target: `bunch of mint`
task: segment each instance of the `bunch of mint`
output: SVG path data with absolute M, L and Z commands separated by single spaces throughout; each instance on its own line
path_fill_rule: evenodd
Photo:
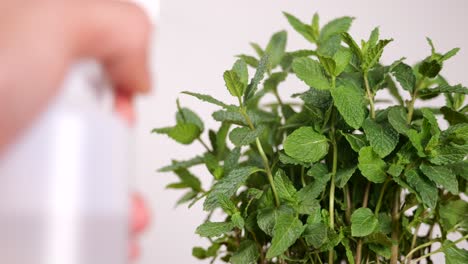
M 274 34 L 266 47 L 251 44 L 258 56 L 240 55 L 232 68 L 223 73 L 226 87 L 237 103 L 222 102 L 209 95 L 190 92 L 183 93 L 219 107 L 212 117 L 221 124 L 218 130 L 208 130 L 209 143 L 204 142 L 201 136 L 205 129 L 202 119 L 190 109 L 178 105 L 175 126 L 155 129 L 154 133 L 165 134 L 181 144 L 201 143 L 207 151 L 189 160 L 175 160 L 160 172 L 174 172 L 180 180 L 167 188 L 189 190 L 178 202 L 193 204 L 202 200 L 204 209 L 208 212 L 207 220 L 197 228 L 196 233 L 210 240 L 211 247 L 193 247 L 193 255 L 200 259 L 220 259 L 234 264 L 265 263 L 416 263 L 424 259 L 430 262 L 431 255 L 443 252 L 447 263 L 468 263 L 468 252 L 456 245 L 468 237 L 468 204 L 462 197 L 467 193 L 468 163 L 468 107 L 465 103 L 466 87 L 449 84 L 440 73 L 445 62 L 457 53 L 458 49 L 439 54 L 429 38 L 430 55 L 412 67 L 400 59 L 389 65 L 379 63 L 385 47 L 392 43 L 391 39 L 379 39 L 379 28 L 372 31 L 369 38 L 358 43 L 347 33 L 354 18 L 341 16 L 320 28 L 318 15 L 314 16 L 311 24 L 304 23 L 292 15 L 284 13 L 291 26 L 311 44 L 303 50 L 286 51 L 287 33 L 283 31 Z M 280 86 L 291 74 L 303 81 L 304 86 L 293 88 L 298 92 L 286 101 L 280 97 L 279 89 L 294 89 Z M 200 180 L 189 170 L 195 166 L 205 166 L 214 181 L 208 190 L 203 189 Z M 395 104 L 389 107 L 377 107 L 376 93 L 384 88 L 393 96 Z M 415 108 L 416 100 L 427 100 L 444 95 L 446 104 L 441 107 Z M 226 216 L 223 222 L 210 221 L 215 210 L 222 210 Z M 261 101 L 267 93 L 274 95 L 274 102 Z M 438 117 L 448 122 L 448 128 L 442 131 Z M 457 233 L 459 239 L 452 241 L 447 238 L 449 233 Z M 249 66 L 254 74 L 249 77 Z

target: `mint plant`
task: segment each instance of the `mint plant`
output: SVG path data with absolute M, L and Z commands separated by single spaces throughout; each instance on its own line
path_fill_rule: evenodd
M 452 85 L 440 74 L 445 62 L 457 53 L 459 48 L 440 54 L 429 38 L 430 55 L 412 67 L 399 59 L 389 65 L 381 64 L 380 59 L 385 47 L 393 43 L 393 39 L 379 39 L 379 28 L 373 29 L 368 40 L 356 41 L 348 32 L 354 18 L 341 17 L 319 27 L 319 15 L 315 14 L 310 25 L 287 13 L 284 13 L 292 28 L 311 43 L 304 50 L 286 51 L 287 33 L 283 31 L 275 33 L 265 48 L 252 43 L 257 56 L 239 55 L 232 68 L 223 73 L 225 84 L 235 103 L 219 101 L 211 96 L 187 91 L 183 93 L 219 107 L 212 117 L 221 124 L 216 130 L 208 130 L 209 144 L 201 138 L 205 128 L 202 120 L 196 113 L 177 102 L 176 125 L 155 129 L 154 133 L 165 134 L 181 144 L 201 143 L 206 151 L 190 160 L 176 160 L 159 171 L 175 173 L 180 180 L 166 187 L 173 189 L 184 189 L 187 193 L 177 202 L 193 204 L 202 201 L 208 216 L 195 232 L 211 241 L 209 248 L 193 247 L 193 255 L 200 259 L 220 259 L 232 263 L 408 263 L 431 262 L 431 255 L 443 252 L 447 264 L 468 263 L 468 251 L 456 245 L 468 238 L 468 205 L 466 201 L 468 170 L 468 107 L 464 100 L 468 89 L 461 85 Z M 209 189 L 203 189 L 200 180 L 190 171 L 193 166 L 205 166 L 214 180 Z M 445 106 L 417 108 L 415 102 L 428 99 L 445 96 Z M 378 106 L 383 98 L 378 98 L 377 92 L 386 89 L 393 98 L 391 107 Z M 281 86 L 284 81 L 295 76 L 304 82 L 300 87 Z M 287 101 L 280 97 L 279 89 L 295 89 L 295 94 Z M 225 221 L 215 222 L 210 218 L 217 209 L 225 214 Z M 275 97 L 273 102 L 262 100 L 267 93 Z M 456 233 L 458 238 L 450 241 L 448 234 Z M 441 121 L 449 123 L 446 129 L 441 129 Z

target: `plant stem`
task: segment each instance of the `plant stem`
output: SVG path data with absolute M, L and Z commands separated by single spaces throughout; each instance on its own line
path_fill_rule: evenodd
M 411 261 L 412 253 L 413 255 L 412 251 L 416 244 L 418 234 L 421 224 L 420 222 L 415 229 L 415 231 L 413 235 L 412 242 L 411 241 L 410 253 L 407 255 L 406 260 L 407 258 L 407 263 L 409 263 Z
M 439 242 L 439 240 L 434 240 L 420 245 L 416 247 L 409 252 L 405 258 L 407 264 L 408 263 L 409 263 L 413 254 L 419 250 L 432 245 L 433 244 L 437 242 Z
M 421 87 L 425 78 L 424 76 L 422 79 L 420 79 L 415 88 L 412 95 L 411 96 L 411 100 L 409 103 L 408 107 L 407 122 L 408 125 L 411 124 L 412 119 L 414 111 L 414 105 L 418 95 L 417 94 L 418 91 Z
M 398 264 L 399 252 L 399 217 L 400 211 L 399 213 L 400 207 L 400 190 L 401 189 L 397 188 L 394 199 L 393 203 L 392 214 L 392 232 L 391 236 L 392 240 L 391 255 L 391 264 Z
M 305 170 L 304 166 L 301 166 L 301 182 L 303 187 L 307 186 L 306 185 L 304 174 L 305 174 Z
M 351 213 L 352 207 L 351 196 L 348 184 L 346 184 L 344 188 L 344 193 L 346 201 L 346 211 L 345 213 L 346 221 L 349 225 L 350 223 Z
M 443 250 L 447 248 L 442 246 L 440 248 L 434 251 L 424 255 L 412 261 L 412 263 L 416 263 L 421 260 L 429 257 L 430 256 L 443 251 Z M 466 235 L 453 242 L 449 247 L 454 246 L 460 242 L 465 241 L 467 238 L 468 240 L 468 235 Z
M 268 180 L 271 186 L 275 202 L 276 207 L 279 207 L 280 203 L 279 199 L 273 179 L 273 177 L 269 163 L 269 161 L 265 153 L 261 143 L 258 137 L 256 139 L 256 145 L 258 149 L 259 153 L 261 157 L 267 174 Z M 255 128 L 250 118 L 247 114 L 245 109 L 241 104 L 241 113 L 244 117 L 247 123 L 251 130 L 255 130 Z
M 358 241 L 357 247 L 356 250 L 356 256 L 355 260 L 356 263 L 360 263 L 361 262 L 362 254 L 363 241 L 361 237 Z M 364 195 L 362 207 L 365 208 L 367 208 L 368 204 L 368 200 L 370 191 L 371 183 L 369 180 L 368 183 L 367 183 Z
M 375 112 L 374 99 L 374 95 L 372 91 L 371 90 L 368 79 L 368 74 L 366 73 L 363 74 L 365 86 L 368 99 L 369 99 L 370 110 L 371 118 L 374 119 L 375 119 Z
M 205 142 L 199 137 L 197 139 L 203 146 L 208 152 L 212 152 L 211 150 Z
M 377 216 L 379 212 L 381 207 L 384 194 L 387 186 L 390 181 L 387 179 L 384 184 L 380 192 L 379 198 L 377 203 L 375 211 L 375 215 Z
M 334 229 L 334 209 L 335 187 L 335 176 L 337 171 L 338 153 L 337 145 L 335 135 L 335 118 L 334 113 L 332 113 L 331 126 L 331 139 L 333 150 L 332 172 L 331 179 L 330 190 L 329 201 L 330 227 L 333 231 Z M 329 252 L 329 263 L 333 263 L 334 257 L 334 252 L 332 248 Z

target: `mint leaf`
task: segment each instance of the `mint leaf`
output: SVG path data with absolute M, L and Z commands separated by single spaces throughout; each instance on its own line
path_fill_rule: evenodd
M 343 17 L 332 20 L 328 24 L 324 25 L 320 33 L 319 40 L 318 42 L 321 43 L 325 41 L 329 38 L 334 35 L 343 33 L 348 31 L 354 18 L 350 17 Z
M 368 139 L 373 150 L 382 158 L 383 158 L 390 154 L 395 148 L 398 143 L 399 137 L 397 131 L 396 131 L 386 123 L 380 124 L 373 120 L 368 118 L 363 122 L 363 128 L 367 138 Z
M 257 222 L 260 229 L 270 236 L 273 236 L 273 231 L 276 224 L 278 218 L 283 215 L 294 215 L 294 210 L 290 207 L 282 205 L 279 208 L 269 207 L 259 210 L 257 218 Z
M 400 62 L 396 67 L 394 67 L 392 72 L 397 80 L 400 84 L 403 89 L 408 91 L 412 94 L 414 90 L 416 85 L 416 77 L 413 72 L 413 69 L 408 65 L 404 63 Z
M 235 212 L 231 217 L 232 224 L 236 227 L 240 229 L 243 229 L 245 225 L 245 221 L 241 215 L 240 212 Z
M 223 77 L 225 81 L 225 84 L 227 88 L 232 96 L 239 97 L 243 95 L 245 91 L 246 86 L 241 82 L 241 80 L 236 71 L 232 70 L 228 70 L 230 71 L 225 71 Z
M 246 64 L 252 67 L 257 68 L 259 63 L 259 60 L 256 58 L 255 57 L 243 54 L 239 54 L 241 55 L 237 55 L 236 57 L 241 59 L 245 61 Z
M 383 53 L 383 51 L 386 45 L 387 45 L 394 40 L 391 39 L 387 39 L 389 40 L 380 40 L 377 44 L 376 46 L 370 48 L 363 56 L 363 61 L 361 67 L 364 72 L 367 72 L 378 63 Z
M 422 176 L 414 169 L 408 171 L 406 171 L 405 174 L 408 183 L 411 187 L 415 189 L 421 201 L 426 207 L 431 208 L 435 208 L 438 199 L 438 195 L 436 195 L 438 192 L 437 187 L 431 182 Z
M 258 86 L 259 83 L 263 80 L 265 73 L 268 69 L 269 60 L 269 56 L 265 55 L 264 57 L 263 55 L 258 65 L 256 72 L 249 85 L 247 86 L 244 97 L 244 101 L 246 102 L 252 98 L 255 94 L 257 90 Z
M 459 248 L 451 241 L 447 240 L 443 242 L 442 246 L 444 250 L 443 251 L 445 255 L 445 260 L 446 264 L 460 264 L 467 263 L 468 261 L 468 251 L 464 249 L 460 248 Z
M 276 67 L 281 61 L 285 53 L 286 44 L 287 40 L 287 32 L 285 31 L 282 31 L 275 33 L 271 38 L 269 42 L 265 51 L 265 55 L 266 53 L 269 57 L 270 67 L 272 69 Z
M 347 124 L 355 129 L 359 129 L 362 125 L 365 118 L 364 99 L 364 95 L 361 90 L 352 81 L 344 80 L 339 79 L 338 86 L 330 90 L 335 105 L 340 113 L 343 117 Z
M 193 141 L 199 137 L 201 133 L 200 129 L 197 125 L 189 123 L 178 123 L 176 126 L 172 127 L 153 129 L 152 133 L 166 134 L 167 135 L 179 143 L 187 145 L 192 143 Z
M 327 238 L 327 234 L 328 226 L 321 222 L 317 222 L 319 223 L 315 223 L 307 224 L 305 230 L 303 234 L 303 236 L 307 244 L 313 246 L 314 248 L 318 248 L 323 245 Z
M 176 117 L 176 119 L 177 123 L 188 123 L 196 125 L 199 129 L 201 134 L 202 131 L 203 133 L 204 127 L 204 126 L 203 122 L 198 115 L 191 110 L 187 108 L 182 108 L 177 112 Z
M 346 185 L 349 180 L 356 170 L 358 168 L 355 166 L 353 167 L 341 169 L 338 170 L 335 177 L 335 180 L 337 187 L 342 188 Z
M 439 209 L 439 213 L 441 220 L 441 224 L 443 228 L 446 232 L 450 232 L 455 227 L 459 224 L 461 228 L 468 228 L 468 203 L 462 200 L 456 200 L 454 201 L 449 201 L 440 205 Z
M 328 78 L 325 74 L 324 70 L 320 63 L 312 59 L 304 57 L 294 59 L 292 66 L 295 73 L 298 78 L 305 82 L 309 86 L 321 90 L 329 90 L 331 86 Z
M 373 151 L 372 147 L 363 147 L 359 152 L 359 159 L 358 157 L 359 162 L 358 167 L 363 175 L 370 181 L 376 183 L 381 183 L 385 181 L 386 177 L 386 163 Z
M 342 47 L 340 47 L 334 55 L 333 58 L 335 65 L 334 76 L 339 76 L 346 68 L 350 62 L 352 58 L 352 53 L 349 49 Z
M 261 48 L 259 44 L 252 42 L 250 44 L 251 48 L 252 47 L 259 57 L 263 57 L 265 53 L 265 51 Z
M 229 135 L 229 137 L 232 143 L 236 146 L 241 146 L 248 145 L 253 142 L 262 134 L 264 130 L 264 126 L 258 126 L 253 132 L 250 128 L 246 127 L 240 127 L 233 129 Z
M 235 264 L 253 264 L 257 263 L 257 259 L 259 258 L 260 254 L 256 245 L 254 241 L 250 240 L 245 240 L 241 242 L 241 243 L 238 250 L 234 253 L 230 259 L 230 263 Z
M 230 106 L 216 99 L 209 95 L 202 94 L 190 92 L 188 91 L 184 91 L 183 94 L 186 94 L 194 97 L 198 99 L 215 105 L 219 106 L 223 108 L 229 108 Z
M 217 198 L 220 206 L 226 214 L 230 215 L 231 216 L 236 213 L 238 212 L 238 211 L 235 205 L 230 198 L 223 194 L 218 194 L 218 196 Z
M 305 228 L 300 220 L 293 215 L 280 215 L 278 218 L 274 228 L 273 237 L 270 248 L 268 250 L 266 256 L 267 259 L 270 259 L 280 255 L 286 251 L 291 245 L 295 243 L 297 239 L 301 236 Z
M 189 160 L 183 161 L 175 161 L 170 165 L 163 167 L 158 170 L 158 172 L 167 172 L 172 171 L 183 168 L 189 168 L 203 163 L 204 162 L 204 158 L 200 156 L 197 156 Z
M 454 194 L 458 194 L 458 182 L 456 176 L 449 168 L 442 166 L 434 166 L 424 163 L 420 166 L 421 171 L 430 179 L 437 184 L 444 187 L 449 191 Z
M 454 86 L 451 86 L 447 84 L 448 85 L 442 85 L 438 87 L 433 88 L 429 88 L 423 89 L 418 92 L 421 96 L 425 96 L 443 93 L 449 93 L 468 94 L 468 88 L 463 86 L 459 84 Z
M 433 78 L 437 76 L 441 70 L 442 68 L 442 66 L 439 61 L 435 60 L 426 61 L 428 60 L 423 61 L 421 65 L 419 67 L 419 73 L 424 76 L 431 78 Z
M 315 43 L 316 41 L 316 37 L 313 30 L 312 26 L 306 24 L 302 22 L 297 18 L 289 13 L 283 12 L 289 23 L 292 27 L 306 39 L 311 43 Z
M 295 131 L 287 137 L 284 143 L 284 147 L 286 154 L 300 161 L 313 163 L 323 158 L 328 152 L 328 141 L 326 137 L 316 132 L 310 127 L 301 127 Z
M 346 139 L 350 145 L 352 149 L 356 152 L 358 152 L 364 147 L 369 145 L 365 135 L 361 134 L 355 134 L 341 133 Z
M 363 59 L 363 55 L 362 52 L 360 48 L 353 38 L 346 32 L 345 32 L 341 34 L 342 37 L 344 42 L 345 42 L 353 53 L 358 59 L 360 61 L 364 60 Z
M 406 135 L 408 131 L 411 128 L 406 124 L 407 113 L 405 108 L 401 106 L 391 107 L 388 113 L 388 120 L 389 122 L 396 131 L 401 134 Z
M 196 230 L 196 233 L 203 237 L 214 237 L 219 236 L 232 230 L 234 226 L 231 222 L 206 222 L 198 227 Z
M 374 232 L 378 226 L 378 220 L 372 211 L 368 208 L 359 208 L 352 213 L 351 220 L 351 230 L 352 236 L 357 237 L 362 237 L 367 236 Z
M 232 170 L 228 175 L 218 181 L 213 187 L 210 193 L 208 194 L 204 203 L 204 210 L 212 210 L 218 206 L 219 206 L 219 202 L 218 198 L 220 194 L 230 197 L 234 194 L 237 190 L 247 179 L 250 175 L 256 172 L 261 171 L 261 169 L 254 167 L 244 167 Z
M 275 175 L 273 180 L 279 197 L 280 199 L 288 201 L 295 201 L 294 197 L 296 193 L 296 190 L 293 184 L 286 175 L 283 170 L 278 170 Z
M 249 85 L 248 84 L 248 73 L 247 66 L 246 62 L 242 59 L 240 59 L 236 61 L 232 68 L 232 72 L 233 70 L 237 75 L 238 76 L 241 83 L 245 86 Z

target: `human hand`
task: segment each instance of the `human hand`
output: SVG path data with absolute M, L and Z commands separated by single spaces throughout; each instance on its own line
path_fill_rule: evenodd
M 129 257 L 130 255 L 130 260 L 135 260 L 139 255 L 139 248 L 137 240 L 138 236 L 144 231 L 147 226 L 149 222 L 149 213 L 141 196 L 135 193 L 132 197 L 132 202 L 131 225 L 131 236 L 129 248 L 130 248 Z
M 2 111 L 0 111 L 0 152 L 4 149 L 45 107 L 60 85 L 70 65 L 77 60 L 84 58 L 95 58 L 103 64 L 116 89 L 128 95 L 148 91 L 150 87 L 150 77 L 148 67 L 148 46 L 151 29 L 151 24 L 143 11 L 133 4 L 111 0 L 46 0 L 36 1 L 14 0 L 2 0 L 0 4 L 0 103 Z

